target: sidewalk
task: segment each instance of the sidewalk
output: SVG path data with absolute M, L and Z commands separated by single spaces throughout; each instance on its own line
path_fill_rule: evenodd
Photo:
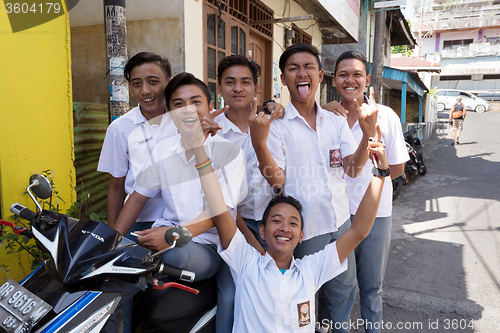
M 496 139 L 500 122 L 500 112 L 490 112 L 485 114 L 469 113 L 459 146 L 452 146 L 446 119 L 441 118 L 436 128 L 435 138 L 428 141 L 424 148 L 424 158 L 429 170 L 427 175 L 415 177 L 394 202 L 392 237 L 383 295 L 383 332 L 500 332 L 500 267 L 498 260 L 500 197 L 496 184 L 500 182 L 499 172 L 500 139 Z M 351 314 L 352 322 L 362 324 L 358 299 Z M 361 325 L 353 325 L 350 332 L 365 332 Z

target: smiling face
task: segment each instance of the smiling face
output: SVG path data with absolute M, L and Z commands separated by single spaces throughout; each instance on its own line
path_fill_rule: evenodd
M 169 110 L 168 114 L 172 119 L 179 130 L 181 134 L 194 134 L 195 131 L 201 131 L 200 119 L 207 115 L 213 108 L 213 102 L 208 103 L 207 98 L 201 88 L 195 85 L 183 85 L 179 87 L 172 93 L 169 105 Z
M 223 98 L 226 105 L 229 105 L 230 109 L 239 110 L 248 110 L 251 106 L 254 97 L 258 89 L 258 85 L 254 84 L 252 72 L 247 66 L 241 65 L 236 65 L 225 69 L 220 80 L 221 83 L 217 85 L 218 91 Z
M 364 99 L 363 95 L 366 86 L 368 86 L 370 82 L 371 76 L 367 75 L 365 65 L 359 59 L 344 59 L 337 64 L 337 71 L 334 76 L 333 85 L 341 96 L 342 101 L 348 102 L 352 102 L 356 99 L 363 104 Z
M 298 52 L 291 55 L 286 61 L 283 74 L 281 74 L 281 78 L 283 85 L 287 86 L 292 100 L 294 101 L 301 102 L 314 101 L 317 89 L 323 78 L 323 71 L 320 67 L 315 56 L 308 52 Z
M 142 64 L 133 68 L 130 73 L 130 82 L 129 86 L 131 94 L 138 100 L 139 106 L 142 113 L 147 121 L 166 112 L 166 106 L 164 96 L 164 90 L 169 80 L 166 77 L 162 69 L 156 64 L 151 62 Z
M 278 203 L 272 207 L 267 218 L 267 222 L 259 227 L 259 232 L 262 239 L 266 242 L 267 250 L 271 257 L 275 258 L 284 256 L 291 259 L 293 255 L 293 252 L 297 245 L 302 241 L 304 233 L 301 226 L 302 226 L 301 216 L 298 210 L 290 204 L 286 203 Z

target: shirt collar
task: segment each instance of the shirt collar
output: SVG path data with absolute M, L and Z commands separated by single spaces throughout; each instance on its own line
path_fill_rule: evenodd
M 266 267 L 269 265 L 274 265 L 278 270 L 278 268 L 273 258 L 266 252 L 262 262 L 264 267 Z M 289 270 L 295 269 L 299 269 L 299 266 L 297 266 L 296 261 L 294 257 L 292 257 L 292 259 Z
M 292 103 L 290 102 L 286 108 L 285 110 L 285 114 L 284 118 L 286 118 L 290 120 L 294 118 L 303 118 Z M 321 108 L 322 107 L 318 104 L 320 103 L 315 102 L 317 109 L 317 117 L 319 120 L 322 116 L 324 112 L 328 112 Z
M 135 124 L 139 124 L 144 123 L 149 124 L 147 119 L 144 116 L 141 111 L 139 106 L 137 106 L 130 111 L 128 112 L 132 112 L 133 122 Z M 167 121 L 171 120 L 169 116 L 166 115 L 166 113 L 163 114 L 158 117 L 162 117 L 161 124 L 162 125 Z
M 228 119 L 225 113 L 224 113 L 219 116 L 220 118 L 218 122 L 223 127 L 222 130 L 220 130 L 222 134 L 226 134 L 230 131 L 232 131 L 239 134 L 244 134 L 237 126 Z

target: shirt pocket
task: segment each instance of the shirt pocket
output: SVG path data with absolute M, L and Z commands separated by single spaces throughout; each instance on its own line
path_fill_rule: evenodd
M 315 325 L 314 320 L 314 315 L 315 311 L 314 304 L 314 297 L 311 299 L 307 298 L 303 299 L 290 299 L 290 325 L 294 332 L 309 331 L 311 327 L 311 325 Z

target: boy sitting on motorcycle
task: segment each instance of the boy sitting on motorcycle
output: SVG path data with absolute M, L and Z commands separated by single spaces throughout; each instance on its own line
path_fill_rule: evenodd
M 113 227 L 125 236 L 149 198 L 161 193 L 165 207 L 162 218 L 156 220 L 152 228 L 138 232 L 137 241 L 152 250 L 160 251 L 169 247 L 165 240 L 165 232 L 174 225 L 185 225 L 195 238 L 186 247 L 173 249 L 162 254 L 162 261 L 166 264 L 196 273 L 195 280 L 203 280 L 217 275 L 218 295 L 225 294 L 225 288 L 235 288 L 228 269 L 218 274 L 223 262 L 216 250 L 219 239 L 206 204 L 207 199 L 201 186 L 196 169 L 200 167 L 195 160 L 193 151 L 195 147 L 193 141 L 211 157 L 217 180 L 224 193 L 224 203 L 234 220 L 236 216 L 237 203 L 246 195 L 239 194 L 246 190 L 245 161 L 243 153 L 240 147 L 218 136 L 204 136 L 199 121 L 213 109 L 210 92 L 204 83 L 188 73 L 180 73 L 169 82 L 165 89 L 165 99 L 169 116 L 175 124 L 179 133 L 158 143 L 152 151 L 149 161 L 134 185 L 134 191 L 123 207 Z M 218 297 L 217 322 L 226 315 L 232 315 L 233 310 L 231 297 L 229 306 L 219 303 L 226 301 L 223 297 Z
M 304 222 L 302 218 L 300 202 L 291 197 L 282 197 L 273 199 L 266 209 L 259 231 L 267 246 L 266 256 L 262 255 L 246 242 L 242 234 L 237 230 L 233 217 L 228 212 L 210 160 L 201 144 L 201 138 L 194 146 L 194 153 L 197 164 L 204 167 L 197 168 L 203 189 L 207 195 L 207 202 L 220 237 L 219 251 L 221 256 L 231 269 L 236 287 L 234 332 L 299 332 L 315 332 L 315 294 L 322 284 L 346 270 L 347 266 L 346 258 L 368 234 L 373 224 L 380 200 L 385 177 L 379 176 L 389 169 L 384 146 L 381 142 L 381 130 L 377 125 L 377 139 L 369 144 L 368 150 L 378 161 L 378 167 L 373 170 L 374 175 L 350 227 L 337 241 L 328 245 L 322 250 L 301 259 L 294 259 L 293 252 L 298 243 L 302 242 Z M 325 261 L 334 264 L 324 265 Z

